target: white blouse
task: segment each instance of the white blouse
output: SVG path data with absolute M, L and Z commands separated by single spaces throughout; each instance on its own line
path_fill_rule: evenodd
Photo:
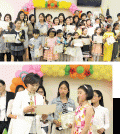
M 8 116 L 10 114 L 12 114 L 12 110 L 13 104 L 14 99 L 12 99 L 8 102 L 7 115 Z
M 105 130 L 109 128 L 109 110 L 108 109 L 104 107 L 99 105 L 98 107 L 93 107 L 95 112 L 94 118 L 93 121 L 93 125 L 98 126 L 100 127 L 98 128 L 104 128 Z

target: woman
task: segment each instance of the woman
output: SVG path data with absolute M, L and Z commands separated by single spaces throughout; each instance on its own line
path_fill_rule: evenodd
M 17 19 L 20 19 L 22 23 L 21 25 L 21 29 L 25 31 L 25 37 L 24 48 L 25 54 L 24 52 L 23 59 L 24 61 L 28 61 L 29 59 L 28 55 L 29 57 L 28 52 L 28 23 L 25 18 L 25 13 L 22 11 L 21 10 L 18 14 Z
M 59 25 L 65 26 L 65 23 L 64 25 L 65 21 L 65 15 L 62 13 L 60 13 L 58 17 L 60 21 Z
M 52 130 L 52 134 L 70 134 L 72 125 L 70 124 L 68 125 L 68 129 L 65 129 L 60 131 L 61 125 L 62 124 L 58 121 L 60 117 L 58 116 L 61 114 L 65 114 L 69 112 L 73 112 L 75 109 L 75 104 L 73 100 L 69 98 L 70 93 L 69 84 L 67 81 L 62 81 L 59 85 L 58 89 L 58 93 L 57 98 L 53 99 L 54 100 L 50 103 L 52 104 L 56 104 L 57 106 L 56 105 L 56 110 L 53 117 L 50 115 L 48 116 L 48 120 L 50 120 L 53 124 Z
M 41 126 L 40 121 L 41 117 L 40 115 L 36 115 L 35 112 L 36 105 L 43 105 L 43 97 L 37 93 L 36 92 L 39 86 L 40 79 L 39 75 L 32 73 L 28 73 L 30 74 L 27 74 L 24 80 L 25 86 L 27 87 L 24 91 L 20 92 L 18 92 L 14 100 L 13 105 L 12 113 L 13 115 L 17 115 L 19 117 L 14 121 L 16 121 L 15 125 L 12 127 L 14 128 L 12 132 L 12 134 L 16 134 L 17 131 L 17 134 L 24 134 L 35 133 L 42 134 Z M 44 121 L 47 117 L 48 116 L 43 114 L 42 117 L 42 118 Z M 43 131 L 44 133 L 44 130 Z
M 29 39 L 33 38 L 33 30 L 35 27 L 35 18 L 34 14 L 32 14 L 29 16 L 29 20 L 30 22 L 28 24 L 28 39 L 31 40 Z M 29 56 L 29 60 L 33 60 L 31 58 L 30 49 L 28 46 Z
M 40 33 L 40 35 L 42 43 L 42 49 L 44 49 L 45 41 L 46 36 L 47 38 L 48 25 L 45 21 L 45 17 L 44 13 L 40 13 L 39 16 L 39 21 L 40 22 L 36 23 L 35 28 L 38 29 L 39 29 Z M 41 56 L 41 61 L 43 61 L 43 56 Z M 43 51 L 44 53 L 44 50 Z
M 48 105 L 49 102 L 46 100 L 46 92 L 44 87 L 43 86 L 39 86 L 39 87 L 36 92 L 43 96 L 44 105 Z M 46 133 L 46 134 L 50 134 L 50 129 L 49 125 L 50 127 L 48 120 L 42 121 L 41 119 L 41 128 L 43 128 Z
M 52 21 L 51 21 L 53 17 L 51 14 L 47 14 L 46 17 L 46 22 L 48 25 L 48 27 L 49 29 L 53 27 L 53 25 L 54 25 Z
M 12 134 L 13 125 L 15 120 L 16 118 L 17 120 L 17 116 L 12 114 L 12 110 L 14 99 L 11 99 L 8 103 L 7 113 L 7 117 L 11 118 L 11 120 L 8 131 L 8 134 Z M 25 89 L 22 85 L 18 85 L 16 88 L 15 93 L 15 97 L 17 93 L 18 92 L 26 90 Z
M 93 125 L 97 126 L 97 131 L 96 129 L 97 133 L 95 134 L 99 133 L 100 134 L 105 134 L 105 130 L 109 128 L 109 113 L 108 109 L 104 107 L 103 96 L 101 92 L 101 91 L 98 90 L 94 90 L 94 95 L 92 100 L 91 100 L 95 113 L 93 121 Z

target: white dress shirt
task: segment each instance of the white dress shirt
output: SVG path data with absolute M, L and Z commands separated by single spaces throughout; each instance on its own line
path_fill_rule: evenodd
M 7 121 L 6 114 L 6 92 L 5 95 L 0 97 L 0 121 L 4 121 L 5 118 L 5 121 Z
M 105 130 L 109 128 L 109 110 L 108 109 L 104 107 L 99 105 L 100 106 L 94 107 L 93 106 L 95 113 L 93 120 L 93 125 L 98 126 L 99 126 L 99 129 L 102 128 L 106 129 Z

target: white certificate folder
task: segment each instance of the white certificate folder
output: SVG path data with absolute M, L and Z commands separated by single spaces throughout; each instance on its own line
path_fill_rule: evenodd
M 56 104 L 51 104 L 53 105 L 36 105 L 35 113 L 38 115 L 47 114 L 47 115 L 50 114 L 54 113 L 56 109 Z

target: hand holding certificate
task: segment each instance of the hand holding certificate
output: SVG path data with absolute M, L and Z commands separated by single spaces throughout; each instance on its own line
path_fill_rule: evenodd
M 65 129 L 69 128 L 69 124 L 73 124 L 74 120 L 75 112 L 69 112 L 71 113 L 63 114 L 61 116 L 61 124 L 63 129 Z
M 103 36 L 94 36 L 94 43 L 97 43 L 95 44 L 99 43 L 99 44 L 103 43 Z
M 55 112 L 56 108 L 56 104 L 52 104 L 54 105 L 36 105 L 35 113 L 38 115 L 47 114 L 47 115 Z
M 82 47 L 83 45 L 83 43 L 81 39 L 74 39 L 74 46 L 77 46 Z
M 112 36 L 111 36 L 107 38 L 107 42 L 109 46 L 110 45 L 116 42 L 114 37 Z
M 7 30 L 9 25 L 9 22 L 4 21 L 0 21 L 0 28 L 4 29 L 2 30 Z
M 84 45 L 90 45 L 90 39 L 88 38 L 82 38 L 83 44 Z
M 15 43 L 16 41 L 15 36 L 17 35 L 13 34 L 3 34 L 5 44 L 6 43 Z
M 64 44 L 62 44 L 54 46 L 54 54 L 58 53 L 62 53 L 63 52 L 63 48 Z

